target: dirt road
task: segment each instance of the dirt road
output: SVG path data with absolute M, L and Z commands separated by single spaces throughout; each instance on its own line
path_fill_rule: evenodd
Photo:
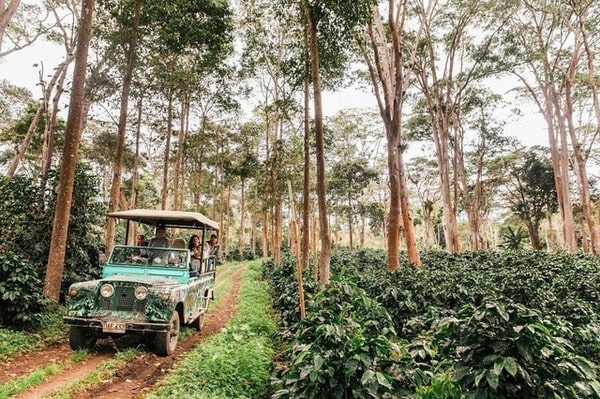
M 246 268 L 240 268 L 231 276 L 232 282 L 231 289 L 223 295 L 217 306 L 209 312 L 208 317 L 202 330 L 196 331 L 179 343 L 175 353 L 168 357 L 161 357 L 144 350 L 116 372 L 111 379 L 90 387 L 71 396 L 78 399 L 99 398 L 124 399 L 142 397 L 144 393 L 151 391 L 157 382 L 167 373 L 191 350 L 203 340 L 217 333 L 228 323 L 235 311 L 237 305 L 242 273 Z M 28 374 L 40 367 L 54 363 L 63 364 L 64 370 L 41 384 L 17 396 L 18 399 L 39 399 L 83 377 L 91 372 L 103 362 L 115 356 L 119 348 L 110 340 L 102 340 L 97 346 L 97 350 L 80 362 L 74 363 L 69 360 L 73 353 L 66 342 L 54 347 L 48 347 L 36 352 L 20 356 L 9 363 L 0 363 L 0 384 Z M 117 344 L 131 347 L 135 342 Z

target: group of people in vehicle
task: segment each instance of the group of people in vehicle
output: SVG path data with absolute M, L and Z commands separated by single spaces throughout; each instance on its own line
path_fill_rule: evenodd
M 201 246 L 201 241 L 199 236 L 194 234 L 190 238 L 188 245 L 188 249 L 189 249 L 191 253 L 191 257 L 194 259 L 202 259 L 204 254 L 207 253 L 209 257 L 212 256 L 218 256 L 219 247 L 218 238 L 216 234 L 212 234 L 209 241 L 206 242 L 206 246 Z
M 220 245 L 216 234 L 212 234 L 210 238 L 206 243 L 206 245 L 202 245 L 200 237 L 196 234 L 195 234 L 190 237 L 188 244 L 188 248 L 190 251 L 192 260 L 194 259 L 201 260 L 207 257 L 212 257 L 210 256 L 218 257 Z M 166 228 L 163 226 L 158 226 L 156 230 L 156 235 L 150 241 L 146 241 L 144 234 L 139 234 L 137 237 L 137 246 L 160 247 L 167 248 L 171 246 L 171 242 L 166 235 Z

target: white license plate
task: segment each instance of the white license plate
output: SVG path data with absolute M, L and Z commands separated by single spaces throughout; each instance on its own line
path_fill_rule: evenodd
M 110 321 L 104 321 L 106 322 L 102 322 L 102 331 L 106 333 L 125 333 L 126 326 L 125 323 Z

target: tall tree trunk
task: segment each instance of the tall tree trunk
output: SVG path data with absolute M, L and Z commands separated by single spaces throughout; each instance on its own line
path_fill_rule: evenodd
M 312 253 L 314 261 L 313 276 L 315 282 L 319 282 L 319 277 L 318 258 L 318 254 L 317 249 L 319 225 L 318 216 L 313 215 L 312 220 L 312 229 L 311 227 L 312 235 L 311 244 Z
M 405 63 L 412 65 L 416 54 L 412 52 L 410 61 L 405 60 L 401 43 L 403 39 L 402 34 L 406 4 L 404 2 L 396 12 L 390 3 L 388 21 L 389 30 L 384 27 L 377 7 L 373 7 L 373 21 L 368 30 L 372 55 L 370 57 L 364 45 L 362 49 L 363 57 L 367 63 L 380 114 L 385 125 L 387 144 L 387 160 L 390 191 L 390 206 L 386 229 L 384 235 L 387 249 L 387 266 L 389 270 L 397 270 L 399 266 L 400 236 L 401 220 L 405 235 L 409 263 L 417 266 L 421 264 L 413 223 L 410 214 L 407 183 L 401 151 L 402 145 L 402 106 L 408 83 L 404 68 Z M 391 45 L 387 38 L 391 38 Z
M 535 79 L 538 87 L 532 87 L 522 75 L 514 73 L 522 82 L 536 104 L 546 123 L 547 131 L 561 220 L 562 236 L 562 244 L 557 238 L 557 243 L 570 252 L 575 252 L 577 248 L 572 204 L 570 196 L 569 171 L 569 153 L 564 118 L 559 94 L 564 83 L 557 78 L 562 73 L 560 65 L 549 52 L 539 52 L 540 57 L 528 60 L 529 71 Z M 543 29 L 547 28 L 557 30 L 557 21 L 562 20 L 545 9 L 539 9 L 525 2 L 527 12 L 532 14 L 535 18 L 529 18 L 530 24 L 533 23 L 533 27 L 528 25 L 523 31 L 533 30 L 531 37 L 531 43 L 528 42 L 529 37 L 523 37 L 523 46 L 530 47 L 545 46 L 548 39 Z M 538 18 L 538 12 L 545 14 L 549 18 Z
M 281 257 L 282 233 L 282 209 L 281 202 L 279 199 L 274 206 L 273 217 L 273 224 L 274 222 L 273 231 L 273 236 L 272 240 L 273 244 L 272 249 L 273 258 L 276 266 L 279 267 L 281 264 Z
M 231 229 L 231 225 L 229 217 L 227 217 L 225 225 L 226 226 L 225 231 L 224 248 L 225 254 L 230 254 L 229 244 L 230 246 Z M 230 215 L 231 203 L 231 189 L 229 186 L 227 189 L 227 196 L 225 204 L 226 204 L 225 209 L 221 213 L 221 220 L 223 221 L 225 215 Z M 226 190 L 224 189 L 221 191 L 223 192 Z
M 553 214 L 549 211 L 546 212 L 546 217 L 548 225 L 546 238 L 547 250 L 552 253 L 555 249 L 555 243 L 554 226 L 552 218 Z
M 588 7 L 584 9 L 578 20 L 579 24 L 578 26 L 580 31 L 583 48 L 587 57 L 587 66 L 588 68 L 587 81 L 593 101 L 594 110 L 596 118 L 596 125 L 600 127 L 600 101 L 596 82 L 595 63 L 594 65 L 595 52 L 591 49 L 588 36 L 588 27 L 589 7 L 593 4 L 590 2 Z M 593 237 L 592 238 L 594 250 L 597 255 L 596 251 L 600 243 L 597 241 L 600 240 L 597 230 L 595 236 L 592 232 Z M 598 229 L 598 225 L 596 223 L 595 230 Z
M 20 4 L 21 0 L 10 0 L 7 6 L 5 0 L 0 0 L 0 51 L 2 48 L 3 39 L 5 31 L 9 24 L 12 17 L 18 8 Z
M 298 287 L 299 299 L 300 318 L 305 319 L 305 306 L 303 282 L 303 268 L 301 263 L 300 254 L 296 208 L 291 181 L 287 180 L 288 187 L 291 215 L 290 225 L 289 229 L 290 233 L 291 248 L 295 257 L 296 265 L 296 274 Z
M 390 205 L 389 215 L 387 219 L 387 266 L 389 271 L 398 270 L 400 263 L 399 257 L 400 247 L 400 241 L 401 215 L 399 189 L 399 172 L 398 168 L 399 164 L 399 137 L 390 133 L 393 128 L 387 126 L 389 121 L 386 120 L 386 129 L 387 133 L 388 153 L 387 159 L 389 184 L 390 190 Z
M 315 136 L 317 159 L 316 165 L 317 171 L 317 200 L 319 212 L 319 222 L 321 245 L 321 253 L 319 259 L 319 282 L 321 286 L 327 285 L 330 280 L 331 243 L 326 196 L 325 162 L 324 151 L 324 133 L 321 90 L 321 83 L 319 53 L 318 45 L 316 21 L 313 20 L 313 16 L 306 0 L 302 0 L 302 5 L 310 36 L 311 62 L 311 73 L 313 85 L 313 99 L 315 122 Z
M 166 210 L 168 203 L 169 186 L 168 182 L 169 170 L 170 157 L 171 145 L 172 127 L 173 107 L 173 98 L 172 94 L 169 94 L 168 110 L 167 123 L 167 133 L 164 158 L 163 169 L 162 189 L 161 194 L 161 209 Z
M 240 214 L 240 232 L 239 236 L 238 249 L 239 253 L 243 258 L 244 250 L 244 239 L 245 217 L 245 179 L 241 177 L 241 191 Z
M 578 39 L 578 45 L 572 56 L 572 59 L 566 74 L 564 87 L 565 89 L 565 117 L 571 145 L 573 151 L 574 167 L 579 188 L 578 191 L 582 214 L 590 233 L 591 249 L 594 254 L 600 254 L 600 230 L 594 218 L 591 203 L 590 185 L 586 168 L 586 160 L 581 147 L 573 119 L 573 99 L 572 88 L 579 59 L 579 49 L 582 44 Z
M 59 109 L 59 105 L 64 89 L 64 85 L 68 71 L 68 65 L 64 64 L 67 62 L 70 64 L 74 58 L 74 51 L 76 44 L 76 39 L 73 31 L 64 26 L 61 22 L 61 17 L 56 7 L 52 7 L 52 12 L 62 33 L 65 49 L 68 55 L 65 61 L 58 66 L 57 71 L 60 70 L 60 76 L 56 85 L 55 93 L 52 102 L 52 112 L 46 127 L 47 134 L 44 137 L 44 141 L 42 155 L 41 178 L 41 186 L 45 188 L 48 178 L 48 174 L 53 161 L 57 120 Z M 82 131 L 85 126 L 85 122 L 87 119 L 87 106 L 84 106 L 83 116 L 84 124 Z
M 360 234 L 359 247 L 361 250 L 364 249 L 365 245 L 365 235 L 366 223 L 366 219 L 364 215 L 362 216 L 361 217 L 360 230 Z
M 352 194 L 350 191 L 348 194 L 348 215 L 347 213 L 349 232 L 349 248 L 351 252 L 353 249 L 353 233 L 352 235 L 353 227 L 353 223 L 352 202 Z
M 551 156 L 557 191 L 557 195 L 561 217 L 564 246 L 571 252 L 577 251 L 577 243 L 575 233 L 575 227 L 572 204 L 570 196 L 569 174 L 569 158 L 566 135 L 564 127 L 564 119 L 557 102 L 556 95 L 551 87 L 546 87 L 544 91 L 546 112 L 544 114 L 547 124 Z
M 417 245 L 416 235 L 414 225 L 411 217 L 408 196 L 408 186 L 402 153 L 403 152 L 398 151 L 399 175 L 399 193 L 405 239 L 407 247 L 408 262 L 414 266 L 420 267 L 421 263 L 420 254 Z M 397 130 L 401 130 L 399 126 Z
M 60 297 L 60 291 L 65 259 L 66 247 L 77 158 L 83 123 L 83 110 L 85 91 L 86 72 L 88 52 L 91 36 L 94 5 L 94 0 L 83 0 L 81 17 L 79 25 L 78 41 L 70 100 L 60 173 L 60 178 L 50 246 L 43 293 L 51 301 L 58 302 Z
M 290 204 L 290 209 L 291 213 L 290 218 L 289 233 L 290 247 L 295 258 L 296 264 L 300 271 L 302 270 L 301 266 L 299 239 L 297 218 L 296 207 L 291 181 L 287 180 L 289 200 Z
M 109 213 L 117 211 L 119 206 L 119 198 L 121 190 L 121 182 L 123 170 L 124 153 L 127 127 L 127 122 L 129 99 L 133 77 L 137 56 L 137 47 L 142 0 L 136 0 L 135 5 L 133 23 L 130 42 L 125 44 L 127 47 L 125 51 L 127 61 L 123 77 L 123 82 L 121 92 L 119 121 L 118 124 L 118 134 L 116 146 L 108 210 Z M 107 253 L 111 250 L 114 242 L 116 226 L 116 218 L 109 218 L 107 223 L 106 232 L 106 242 L 105 242 Z
M 261 241 L 262 247 L 262 260 L 265 261 L 267 260 L 269 256 L 268 249 L 268 235 L 269 237 L 268 225 L 269 221 L 268 220 L 268 212 L 264 211 L 262 215 L 262 243 Z
M 143 96 L 140 96 L 138 103 L 138 110 L 136 127 L 135 148 L 134 161 L 132 174 L 131 195 L 129 205 L 129 209 L 136 209 L 137 205 L 139 190 L 139 169 L 141 126 L 143 107 Z M 128 245 L 134 245 L 137 234 L 137 223 L 128 223 L 130 229 L 127 235 L 129 239 Z
M 185 157 L 184 144 L 187 134 L 189 114 L 190 109 L 189 106 L 189 93 L 187 93 L 182 97 L 181 106 L 181 113 L 180 128 L 178 136 L 178 143 L 174 174 L 174 209 L 179 210 L 183 210 L 183 198 L 184 186 L 183 182 L 184 178 L 184 169 Z
M 257 248 L 257 229 L 258 219 L 256 213 L 252 212 L 251 215 L 251 248 L 252 258 L 254 259 L 256 258 Z
M 470 250 L 475 251 L 483 250 L 483 239 L 481 229 L 481 216 L 480 218 L 482 195 L 483 155 L 478 156 L 475 166 L 476 170 L 476 174 L 474 187 L 472 187 L 467 180 L 464 151 L 464 134 L 460 128 L 456 126 L 456 133 L 454 142 L 456 171 L 460 191 L 462 194 L 463 205 L 467 215 L 470 233 Z M 485 144 L 485 138 L 480 135 L 478 146 L 480 154 L 484 154 Z
M 310 51 L 308 30 L 305 24 L 304 30 L 305 44 L 304 87 L 304 133 L 303 148 L 304 152 L 303 175 L 302 232 L 302 236 L 301 243 L 302 247 L 301 251 L 302 255 L 302 269 L 307 271 L 309 267 L 310 251 Z

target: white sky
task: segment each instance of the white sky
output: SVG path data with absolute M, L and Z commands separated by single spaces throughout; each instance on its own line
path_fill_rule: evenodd
M 39 45 L 29 47 L 9 55 L 0 60 L 0 79 L 5 79 L 16 85 L 27 88 L 31 91 L 34 97 L 39 97 L 41 93 L 40 86 L 36 84 L 39 80 L 39 67 L 43 61 L 46 80 L 52 75 L 54 67 L 63 60 L 62 50 L 46 43 L 40 43 Z M 527 146 L 536 145 L 542 145 L 547 146 L 548 140 L 544 121 L 540 114 L 533 109 L 529 112 L 525 112 L 522 117 L 509 116 L 507 111 L 498 111 L 506 115 L 507 123 L 504 129 L 507 135 L 517 137 L 522 144 Z M 343 109 L 360 108 L 369 108 L 376 111 L 376 102 L 372 93 L 350 88 L 338 90 L 334 93 L 328 92 L 323 93 L 324 112 L 328 117 Z M 510 84 L 505 82 L 500 82 L 495 90 L 503 94 L 511 89 Z
M 519 117 L 509 115 L 508 110 L 500 111 L 506 119 L 505 132 L 507 136 L 512 136 L 517 137 L 522 144 L 526 146 L 541 145 L 548 146 L 548 137 L 545 122 L 539 113 L 533 109 L 529 112 L 523 111 L 523 116 Z M 370 108 L 377 111 L 376 101 L 373 94 L 354 89 L 343 89 L 334 93 L 330 92 L 323 93 L 323 99 L 324 105 L 328 110 L 324 111 L 327 115 L 332 115 L 343 109 L 352 108 Z M 495 89 L 501 93 L 508 91 L 509 87 L 499 87 Z M 510 105 L 514 107 L 519 105 Z

